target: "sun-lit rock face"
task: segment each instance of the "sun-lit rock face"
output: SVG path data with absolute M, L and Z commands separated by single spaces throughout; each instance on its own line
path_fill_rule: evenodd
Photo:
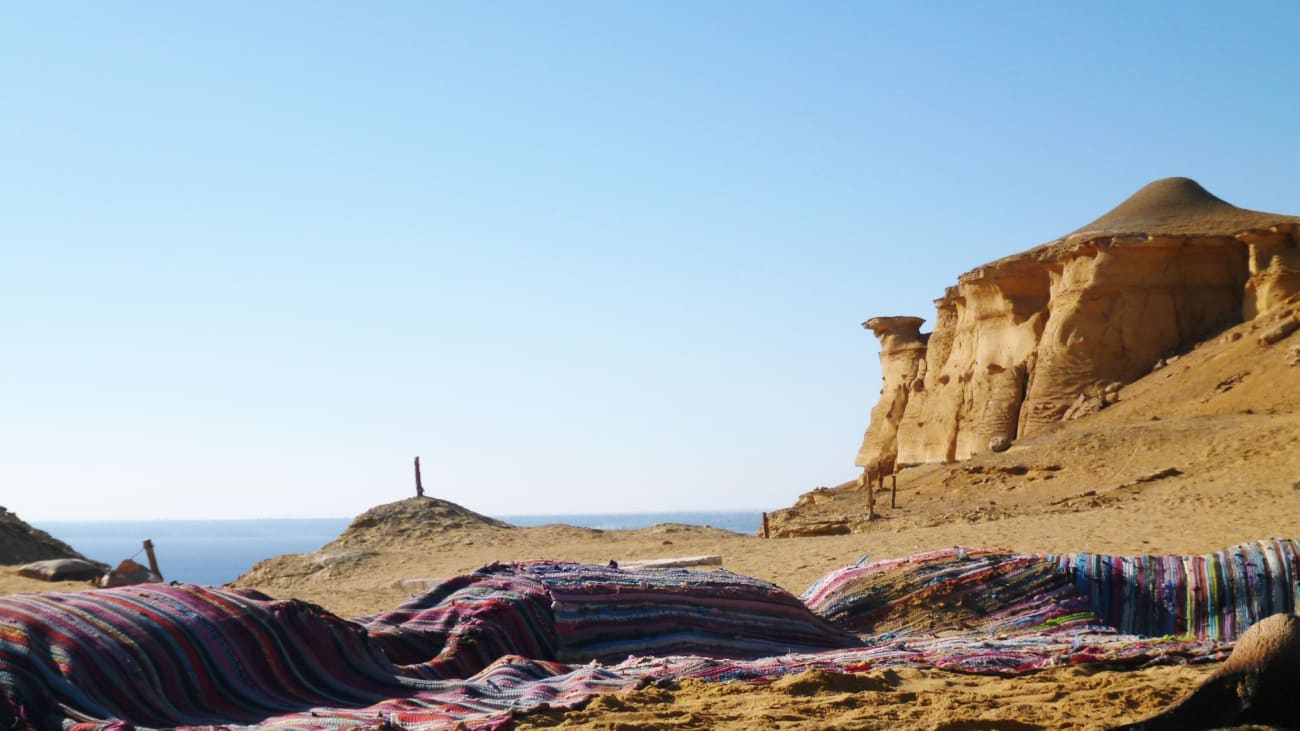
M 1149 372 L 1159 359 L 1183 350 L 1208 336 L 1276 306 L 1300 290 L 1300 218 L 1251 211 L 1231 206 L 1186 177 L 1152 182 L 1104 216 L 1061 239 L 968 271 L 938 301 L 934 333 L 921 334 L 919 318 L 876 318 L 864 324 L 880 338 L 883 387 L 856 463 L 872 472 L 888 472 L 902 465 L 965 459 L 1087 411 L 1086 404 L 1104 405 L 1117 399 L 1117 387 Z
M 1292 294 L 1300 290 L 1300 224 L 1291 223 L 1274 226 L 1268 230 L 1244 232 L 1236 238 L 1248 247 L 1247 264 L 1251 276 L 1246 284 L 1243 311 L 1244 319 L 1252 319 L 1258 314 L 1272 309 L 1280 304 Z
M 858 465 L 887 473 L 892 472 L 897 448 L 898 425 L 906 410 L 913 383 L 924 377 L 925 371 L 926 338 L 919 333 L 924 319 L 917 317 L 877 317 L 863 323 L 863 327 L 869 329 L 879 338 L 881 345 L 880 357 L 882 377 L 881 397 L 872 412 L 871 420 L 857 461 Z

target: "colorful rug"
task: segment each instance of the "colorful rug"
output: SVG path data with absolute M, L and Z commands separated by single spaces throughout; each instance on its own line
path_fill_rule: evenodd
M 495 565 L 449 581 L 389 612 L 348 622 L 304 602 L 273 599 L 256 592 L 178 585 L 150 585 L 77 593 L 0 597 L 0 728 L 118 729 L 176 727 L 495 729 L 507 724 L 513 712 L 543 705 L 570 707 L 598 694 L 660 679 L 767 681 L 812 668 L 845 673 L 906 664 L 1011 675 L 1063 664 L 1098 663 L 1125 666 L 1222 659 L 1239 633 L 1266 614 L 1296 608 L 1297 543 L 1279 540 L 1252 543 L 1200 557 L 1037 556 L 957 548 L 839 570 L 811 587 L 802 601 L 769 583 L 723 571 L 632 571 L 554 562 Z
M 1282 538 L 1245 543 L 1210 554 L 1194 556 L 1159 556 L 1121 557 L 1079 552 L 1051 558 L 1063 572 L 1071 577 L 1078 592 L 1087 597 L 1092 610 L 1108 625 L 1122 632 L 1147 635 L 1172 635 L 1217 640 L 1233 640 L 1261 618 L 1277 613 L 1296 612 L 1300 577 L 1300 545 L 1294 540 Z

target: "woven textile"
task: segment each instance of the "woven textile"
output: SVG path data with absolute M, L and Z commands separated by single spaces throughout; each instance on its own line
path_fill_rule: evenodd
M 1225 656 L 1231 638 L 1268 611 L 1295 609 L 1296 544 L 1288 540 L 1243 545 L 1203 557 L 1125 559 L 1084 554 L 1056 557 L 955 549 L 839 570 L 811 587 L 803 602 L 767 582 L 720 571 L 630 571 L 552 562 L 491 566 L 447 582 L 389 612 L 348 622 L 304 602 L 272 599 L 256 592 L 177 585 L 148 585 L 80 593 L 0 597 L 0 728 L 126 729 L 132 727 L 257 726 L 289 730 L 358 728 L 497 729 L 508 723 L 512 712 L 544 704 L 561 707 L 658 678 L 765 681 L 806 669 L 853 671 L 901 665 L 924 665 L 976 672 L 1019 673 L 1061 664 L 1102 662 L 1123 665 L 1211 660 Z M 1115 627 L 1158 627 L 1158 635 L 1193 634 L 1202 639 L 1149 638 L 1116 631 Z M 1167 632 L 1169 612 L 1193 631 Z
M 802 598 L 814 612 L 838 625 L 857 632 L 878 634 L 915 632 L 968 631 L 1005 635 L 1026 632 L 1048 632 L 1099 624 L 1085 596 L 1076 591 L 1074 581 L 1053 562 L 1043 557 L 1005 552 L 951 548 L 916 555 L 908 558 L 843 568 L 815 583 Z
M 1122 557 L 1088 553 L 1074 553 L 1050 558 L 1072 578 L 1077 590 L 1089 599 L 1090 606 L 1104 622 L 1122 632 L 1147 635 L 1168 635 L 1231 641 L 1260 619 L 1275 613 L 1296 612 L 1300 577 L 1300 545 L 1294 539 L 1278 539 L 1246 543 L 1206 555 Z
M 405 675 L 430 679 L 465 678 L 506 654 L 576 663 L 621 661 L 630 655 L 653 656 L 688 653 L 705 656 L 749 658 L 793 652 L 809 652 L 857 645 L 858 639 L 823 620 L 787 592 L 770 583 L 724 571 L 694 572 L 683 569 L 629 571 L 568 563 L 538 561 L 507 565 L 493 565 L 448 581 L 390 612 L 359 620 Z

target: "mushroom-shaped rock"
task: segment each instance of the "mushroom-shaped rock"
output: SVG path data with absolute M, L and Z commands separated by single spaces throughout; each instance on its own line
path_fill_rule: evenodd
M 925 360 L 928 336 L 919 332 L 925 318 L 909 316 L 875 317 L 863 323 L 863 327 L 872 331 L 880 341 L 880 359 L 882 378 L 881 399 L 872 411 L 870 425 L 865 433 L 862 446 L 856 461 L 858 466 L 872 469 L 875 473 L 892 472 L 897 458 L 897 432 L 911 392 L 924 389 Z

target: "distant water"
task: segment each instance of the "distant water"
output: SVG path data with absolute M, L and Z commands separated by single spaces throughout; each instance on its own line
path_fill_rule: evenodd
M 142 540 L 149 539 L 153 541 L 160 569 L 166 579 L 209 585 L 221 585 L 243 575 L 256 561 L 287 553 L 312 552 L 336 538 L 352 521 L 346 518 L 322 519 L 192 520 L 158 521 L 29 521 L 32 525 L 67 543 L 89 558 L 113 565 L 132 557 L 143 565 L 148 565 L 142 549 Z
M 166 579 L 208 585 L 222 585 L 247 572 L 256 561 L 288 553 L 311 553 L 333 540 L 352 522 L 350 518 L 317 519 L 189 520 L 153 521 L 29 521 L 33 526 L 52 534 L 89 558 L 113 565 L 133 556 L 140 564 L 147 564 L 142 549 L 142 540 L 152 539 L 160 568 Z M 642 528 L 661 523 L 680 523 L 709 526 L 753 535 L 762 523 L 759 511 L 533 515 L 493 516 L 520 527 L 560 523 L 606 530 Z

